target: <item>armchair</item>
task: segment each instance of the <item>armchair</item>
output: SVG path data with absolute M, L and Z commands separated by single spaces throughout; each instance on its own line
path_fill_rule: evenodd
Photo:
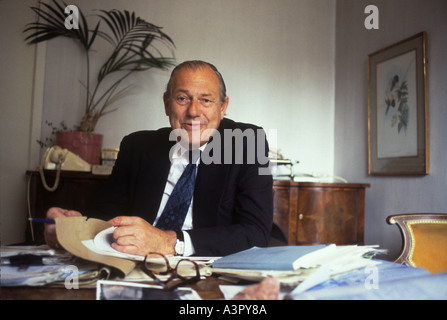
M 395 262 L 426 269 L 432 273 L 435 273 L 447 271 L 447 214 L 437 214 L 428 213 L 424 214 L 406 214 L 394 215 L 387 217 L 388 224 L 396 224 L 399 228 L 402 234 L 403 240 L 403 248 L 401 253 Z

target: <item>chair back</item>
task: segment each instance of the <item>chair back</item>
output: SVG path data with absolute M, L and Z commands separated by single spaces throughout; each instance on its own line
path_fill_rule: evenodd
M 396 262 L 426 269 L 432 273 L 444 272 L 447 271 L 447 214 L 436 214 L 427 213 L 423 214 L 402 214 L 389 216 L 386 221 L 390 224 L 396 224 L 399 228 L 402 234 L 403 240 L 403 248 L 401 253 Z

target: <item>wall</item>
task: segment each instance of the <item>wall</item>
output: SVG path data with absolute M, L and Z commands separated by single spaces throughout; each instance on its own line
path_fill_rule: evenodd
M 445 58 L 447 54 L 446 22 L 447 2 L 443 0 L 412 1 L 404 0 L 387 1 L 383 0 L 366 1 L 360 0 L 337 0 L 336 44 L 335 145 L 335 172 L 351 181 L 366 182 L 372 184 L 366 193 L 365 241 L 369 244 L 377 244 L 389 249 L 388 259 L 394 259 L 401 248 L 401 237 L 397 227 L 388 225 L 385 220 L 388 215 L 411 212 L 447 212 L 447 199 L 444 194 L 447 187 L 447 178 L 445 168 L 447 129 L 445 125 L 447 118 L 447 110 L 445 104 L 447 97 L 445 88 L 447 69 Z M 407 177 L 403 176 L 383 177 L 371 176 L 367 174 L 368 167 L 367 96 L 367 55 L 425 30 L 428 35 L 428 75 L 429 119 L 430 174 L 426 176 Z M 370 4 L 376 5 L 379 10 L 379 30 L 366 30 L 364 26 L 365 15 L 364 8 Z
M 276 146 L 285 157 L 300 161 L 297 171 L 333 174 L 335 45 L 335 2 L 331 0 L 300 1 L 294 0 L 213 0 L 135 0 L 131 1 L 113 0 L 71 0 L 86 12 L 98 8 L 110 9 L 115 8 L 136 11 L 141 17 L 163 28 L 176 44 L 176 58 L 178 62 L 190 59 L 204 59 L 217 65 L 226 80 L 230 98 L 229 117 L 235 120 L 256 123 L 268 130 L 277 130 Z M 22 31 L 25 24 L 34 20 L 29 6 L 37 1 L 21 1 L 3 0 L 1 24 L 9 26 L 1 32 L 7 44 L 7 59 L 1 63 L 9 71 L 1 73 L 2 89 L 2 135 L 1 146 L 10 152 L 2 161 L 1 204 L 0 218 L 2 222 L 1 239 L 4 244 L 23 241 L 26 216 L 26 191 L 25 170 L 36 168 L 40 160 L 39 148 L 34 140 L 47 138 L 49 131 L 45 121 L 57 124 L 64 119 L 70 127 L 75 124 L 74 117 L 81 118 L 81 107 L 84 99 L 82 85 L 78 82 L 86 76 L 82 53 L 69 39 L 58 39 L 50 41 L 39 49 L 35 57 L 38 61 L 34 67 L 34 48 L 25 45 Z M 117 148 L 123 136 L 133 131 L 167 126 L 168 122 L 163 110 L 162 95 L 170 72 L 156 70 L 135 76 L 136 84 L 130 95 L 120 101 L 121 109 L 102 118 L 96 131 L 104 134 L 104 147 Z M 99 43 L 91 55 L 100 55 L 105 43 Z M 31 77 L 34 71 L 36 75 L 33 89 Z M 98 68 L 98 63 L 92 62 L 92 68 Z
M 35 96 L 33 80 L 35 72 L 40 72 L 35 67 L 35 47 L 26 45 L 22 31 L 25 24 L 34 19 L 34 14 L 27 8 L 37 2 L 29 0 L 18 1 L 10 0 L 2 0 L 0 4 L 0 41 L 2 45 L 0 53 L 0 108 L 1 112 L 0 123 L 0 243 L 4 244 L 20 242 L 24 240 L 24 232 L 26 224 L 26 185 L 25 172 L 28 167 L 31 152 L 30 135 L 34 129 L 31 121 Z
M 227 116 L 237 121 L 257 123 L 267 129 L 278 130 L 277 146 L 285 156 L 301 161 L 299 170 L 332 173 L 333 167 L 334 61 L 334 15 L 335 3 L 330 0 L 307 1 L 285 0 L 276 1 L 262 0 L 219 0 L 215 1 L 195 0 L 184 1 L 170 0 L 132 1 L 92 1 L 78 0 L 73 2 L 86 12 L 96 8 L 125 8 L 136 11 L 141 17 L 159 26 L 174 40 L 176 47 L 175 53 L 177 62 L 192 59 L 202 59 L 215 64 L 224 76 L 230 100 Z M 169 124 L 164 113 L 162 96 L 170 72 L 154 70 L 136 75 L 137 84 L 132 90 L 133 94 L 123 99 L 117 104 L 123 107 L 100 120 L 97 131 L 104 134 L 104 147 L 117 148 L 123 136 L 133 131 L 158 128 Z M 78 47 L 69 41 L 59 39 L 48 43 L 43 119 L 56 123 L 66 118 L 70 128 L 74 123 L 73 116 L 79 119 L 84 98 L 83 87 L 74 79 L 85 79 L 85 64 Z M 48 136 L 50 129 L 44 125 L 42 136 Z M 107 44 L 99 43 L 98 49 L 108 49 Z M 100 67 L 93 61 L 92 69 Z M 101 54 L 93 52 L 92 59 Z

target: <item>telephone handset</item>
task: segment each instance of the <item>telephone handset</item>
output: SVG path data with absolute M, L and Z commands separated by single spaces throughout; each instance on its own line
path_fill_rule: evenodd
M 43 163 L 44 169 L 48 170 L 52 170 L 57 169 L 57 165 L 60 164 L 61 166 L 61 170 L 78 171 L 88 172 L 91 171 L 91 165 L 81 158 L 68 150 L 62 148 L 58 146 L 55 146 L 47 149 L 43 157 Z
M 42 182 L 45 188 L 49 191 L 54 191 L 58 186 L 61 169 L 62 170 L 78 171 L 89 172 L 91 171 L 91 165 L 78 156 L 69 151 L 58 146 L 55 146 L 47 149 L 42 159 L 42 162 L 39 168 L 40 173 Z M 49 187 L 46 182 L 43 171 L 44 169 L 49 170 L 57 170 L 56 174 L 56 178 L 53 187 Z

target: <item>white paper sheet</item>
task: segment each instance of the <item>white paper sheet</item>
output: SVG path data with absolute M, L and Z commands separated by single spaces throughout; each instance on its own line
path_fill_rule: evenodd
M 113 233 L 116 227 L 111 227 L 100 232 L 96 235 L 94 239 L 82 241 L 83 244 L 90 250 L 94 252 L 99 254 L 106 255 L 128 259 L 139 261 L 144 261 L 144 256 L 123 253 L 116 250 L 112 247 L 113 239 Z

